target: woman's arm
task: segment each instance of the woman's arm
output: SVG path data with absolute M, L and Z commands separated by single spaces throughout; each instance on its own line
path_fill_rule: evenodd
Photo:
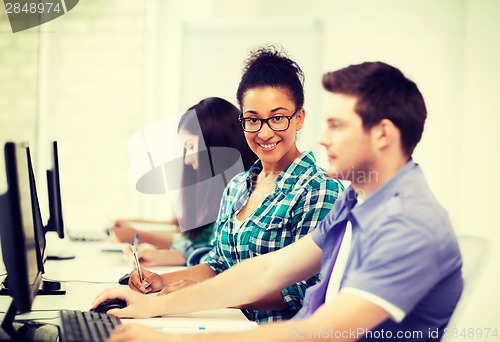
M 142 267 L 169 266 L 185 266 L 186 262 L 186 258 L 184 256 L 180 251 L 169 249 L 155 249 L 140 247 L 140 245 L 137 249 L 137 256 Z M 124 253 L 128 259 L 131 265 L 135 265 L 135 259 L 132 252 L 132 248 L 128 246 L 124 249 Z
M 132 290 L 143 293 L 157 292 L 162 290 L 170 284 L 178 283 L 184 280 L 188 280 L 190 284 L 197 283 L 210 278 L 215 277 L 216 273 L 206 264 L 201 264 L 179 271 L 159 275 L 147 270 L 142 270 L 144 277 L 142 284 L 136 269 L 131 274 L 129 281 L 129 286 Z M 172 287 L 171 289 L 173 293 L 174 287 Z M 164 293 L 171 292 L 169 291 Z
M 177 282 L 183 280 L 190 280 L 195 282 L 199 282 L 213 277 L 217 275 L 208 265 L 204 264 L 201 264 L 194 266 L 180 271 L 162 274 L 161 278 L 166 287 L 169 284 Z
M 260 310 L 271 311 L 284 310 L 288 309 L 288 305 L 285 302 L 283 298 L 282 292 L 280 291 L 267 296 L 261 299 L 249 304 L 240 305 L 235 307 L 239 309 Z
M 179 234 L 177 232 L 161 231 L 151 231 L 139 230 L 135 228 L 127 221 L 117 220 L 112 228 L 113 233 L 120 242 L 132 242 L 136 233 L 139 233 L 141 243 L 148 243 L 155 246 L 159 248 L 170 248 L 172 244 L 173 238 L 175 234 Z

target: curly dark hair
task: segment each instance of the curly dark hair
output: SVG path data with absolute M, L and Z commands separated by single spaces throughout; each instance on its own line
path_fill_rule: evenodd
M 296 62 L 289 58 L 284 51 L 279 49 L 274 46 L 265 46 L 251 52 L 249 57 L 245 62 L 243 73 L 237 92 L 237 99 L 241 110 L 244 95 L 249 90 L 262 87 L 274 87 L 286 89 L 289 97 L 296 105 L 297 110 L 303 107 L 304 101 L 304 76 L 303 72 Z

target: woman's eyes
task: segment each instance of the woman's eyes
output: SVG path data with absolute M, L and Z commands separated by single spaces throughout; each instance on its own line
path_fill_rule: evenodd
M 276 122 L 280 122 L 285 119 L 285 117 L 280 115 L 279 116 L 275 116 L 269 119 L 270 120 Z M 260 119 L 255 117 L 251 117 L 253 118 L 245 118 L 246 121 L 250 123 L 256 123 L 260 121 Z
M 280 121 L 284 120 L 284 116 L 275 116 L 271 118 L 272 121 L 277 122 L 282 122 Z

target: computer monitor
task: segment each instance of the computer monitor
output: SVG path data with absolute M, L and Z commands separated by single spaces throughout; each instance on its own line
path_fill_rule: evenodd
M 33 221 L 35 232 L 35 242 L 39 251 L 40 251 L 37 256 L 39 267 L 42 273 L 45 273 L 44 268 L 44 264 L 46 260 L 46 246 L 45 229 L 43 223 L 39 204 L 37 191 L 36 182 L 30 150 L 29 146 L 26 146 L 26 152 L 30 189 L 31 203 L 32 209 Z
M 59 238 L 64 239 L 64 223 L 62 213 L 62 205 L 60 184 L 59 169 L 58 152 L 57 141 L 52 142 L 52 169 L 47 170 L 47 183 L 48 187 L 49 209 L 49 219 L 45 228 L 46 231 L 56 231 Z
M 26 143 L 17 143 L 7 142 L 4 149 L 6 171 L 8 190 L 0 196 L 0 237 L 3 258 L 9 278 L 9 293 L 12 297 L 12 301 L 2 322 L 1 327 L 15 340 L 17 335 L 12 323 L 16 314 L 31 311 L 32 302 L 42 281 L 42 275 L 37 258 L 38 250 L 33 223 L 33 216 L 27 156 Z
M 29 183 L 29 197 L 31 200 L 31 205 L 30 210 L 32 214 L 32 228 L 34 231 L 34 243 L 37 251 L 36 256 L 39 272 L 45 273 L 45 262 L 48 257 L 47 248 L 47 244 L 45 236 L 45 231 L 42 219 L 38 198 L 36 182 L 30 150 L 27 143 L 14 144 L 16 152 L 24 149 L 24 156 L 19 152 L 16 159 L 11 159 L 7 153 L 6 158 L 12 170 L 16 170 L 19 174 L 28 175 Z M 40 295 L 62 295 L 66 293 L 59 281 L 43 280 L 37 294 Z M 10 283 L 11 276 L 8 274 L 1 284 L 0 291 L 0 295 L 10 295 L 9 289 L 12 285 Z M 24 189 L 24 183 L 18 182 Z M 4 148 L 9 148 L 11 143 Z M 21 178 L 17 177 L 18 181 Z
M 49 218 L 44 229 L 45 233 L 50 232 L 56 232 L 58 237 L 61 239 L 65 238 L 61 193 L 59 170 L 58 146 L 57 141 L 52 141 L 52 168 L 46 171 L 47 179 L 47 188 L 49 204 Z M 49 239 L 50 243 L 46 254 L 46 258 L 52 260 L 63 260 L 75 258 L 75 255 L 61 244 L 57 244 L 54 239 Z
M 45 260 L 51 257 L 47 249 L 46 231 L 42 219 L 39 203 L 35 175 L 29 145 L 26 148 L 26 154 L 30 188 L 31 202 L 35 235 L 35 243 L 39 251 L 37 254 L 37 259 L 40 271 L 45 274 Z M 47 280 L 43 280 L 37 294 L 40 295 L 61 295 L 66 293 L 59 281 Z M 67 258 L 73 258 L 75 255 L 67 255 Z

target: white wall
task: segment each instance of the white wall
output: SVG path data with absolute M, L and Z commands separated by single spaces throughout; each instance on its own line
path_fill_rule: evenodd
M 481 1 L 466 1 L 465 6 L 464 67 L 463 71 L 464 85 L 463 99 L 464 113 L 463 120 L 456 124 L 461 126 L 460 144 L 455 147 L 459 150 L 460 163 L 458 168 L 459 206 L 456 214 L 460 223 L 458 227 L 461 232 L 485 236 L 490 240 L 489 261 L 476 288 L 475 295 L 463 320 L 464 327 L 499 327 L 498 322 L 500 315 L 500 300 L 496 292 L 500 286 L 500 278 L 497 264 L 500 259 L 500 224 L 496 216 L 498 195 L 500 191 L 498 179 L 500 172 L 500 160 L 498 151 L 500 147 L 500 136 L 498 132 L 500 121 L 500 111 L 497 103 L 498 95 L 498 83 L 500 79 L 500 46 L 499 42 L 500 30 L 500 2 L 493 0 L 483 0 Z

